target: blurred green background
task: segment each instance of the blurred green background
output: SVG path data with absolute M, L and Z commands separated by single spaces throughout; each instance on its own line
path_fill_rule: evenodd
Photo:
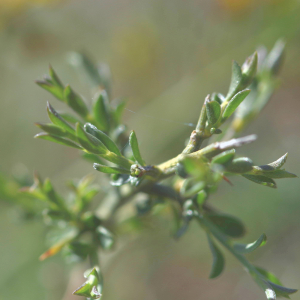
M 111 66 L 114 82 L 113 96 L 125 96 L 128 100 L 125 116 L 129 128 L 135 129 L 141 143 L 141 150 L 147 161 L 154 164 L 178 154 L 191 130 L 184 122 L 196 122 L 204 97 L 214 91 L 225 93 L 228 85 L 232 58 L 240 63 L 260 45 L 265 45 L 270 49 L 279 37 L 287 41 L 285 64 L 281 74 L 281 85 L 267 107 L 246 133 L 257 133 L 259 137 L 256 143 L 243 147 L 237 153 L 250 156 L 256 164 L 269 163 L 289 151 L 288 170 L 299 175 L 300 119 L 300 0 L 82 0 L 58 1 L 0 0 L 0 173 L 17 175 L 38 170 L 44 177 L 48 176 L 64 192 L 63 183 L 70 178 L 79 178 L 93 171 L 91 164 L 80 161 L 77 151 L 32 138 L 38 131 L 32 123 L 47 120 L 45 107 L 47 99 L 57 108 L 63 108 L 55 99 L 34 84 L 34 80 L 42 77 L 51 63 L 63 81 L 68 83 L 88 99 L 92 97 L 87 85 L 83 84 L 67 62 L 69 51 L 84 51 L 100 62 L 106 62 Z M 204 234 L 194 225 L 180 241 L 174 241 L 164 224 L 153 224 L 153 229 L 140 236 L 119 240 L 117 250 L 111 254 L 101 254 L 104 260 L 103 270 L 105 277 L 105 299 L 139 300 L 178 299 L 192 300 L 197 299 L 265 299 L 263 294 L 234 259 L 226 253 L 227 267 L 222 276 L 214 280 L 207 279 L 212 261 Z M 237 177 L 232 179 L 235 187 L 223 183 L 212 199 L 213 204 L 226 212 L 237 215 L 245 221 L 249 233 L 243 240 L 250 242 L 265 232 L 269 240 L 266 246 L 248 257 L 251 261 L 277 274 L 286 286 L 298 288 L 300 275 L 299 202 L 300 185 L 298 179 L 278 181 L 278 190 L 268 189 Z M 38 257 L 46 248 L 44 240 L 46 229 L 39 223 L 32 221 L 22 223 L 17 220 L 15 208 L 3 200 L 0 204 L 0 299 L 26 299 L 66 300 L 77 299 L 70 294 L 83 280 L 82 273 L 87 265 L 66 266 L 59 255 L 43 262 L 38 262 Z M 291 297 L 300 300 L 299 292 Z

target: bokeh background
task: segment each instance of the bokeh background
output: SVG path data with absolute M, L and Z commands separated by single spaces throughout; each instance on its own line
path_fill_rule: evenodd
M 61 107 L 54 98 L 34 84 L 34 80 L 42 77 L 51 63 L 64 82 L 69 83 L 88 99 L 92 96 L 87 85 L 83 84 L 68 63 L 68 54 L 72 51 L 85 51 L 96 61 L 109 63 L 114 81 L 114 96 L 126 96 L 128 101 L 125 119 L 129 127 L 135 129 L 141 143 L 141 150 L 148 162 L 158 163 L 177 154 L 192 129 L 183 124 L 196 121 L 205 95 L 214 91 L 227 92 L 232 58 L 240 63 L 260 45 L 271 48 L 278 38 L 284 38 L 287 43 L 285 64 L 281 74 L 281 86 L 259 118 L 248 128 L 246 133 L 257 133 L 259 137 L 255 144 L 240 149 L 238 154 L 249 155 L 258 164 L 269 163 L 289 151 L 289 159 L 286 166 L 289 171 L 300 175 L 299 147 L 300 142 L 300 0 L 71 0 L 67 1 L 41 0 L 0 0 L 0 173 L 10 177 L 38 170 L 42 176 L 49 176 L 63 193 L 63 182 L 70 178 L 79 178 L 93 171 L 90 164 L 80 161 L 76 151 L 32 138 L 38 131 L 32 123 L 47 120 L 45 106 L 48 99 L 57 108 Z M 173 299 L 198 300 L 219 299 L 265 299 L 263 294 L 234 259 L 226 253 L 227 267 L 222 276 L 214 280 L 207 279 L 212 261 L 204 234 L 194 225 L 180 241 L 174 241 L 165 226 L 154 226 L 154 229 L 126 241 L 121 240 L 115 252 L 104 256 L 105 299 L 140 300 Z M 249 256 L 250 260 L 276 274 L 289 287 L 300 288 L 300 198 L 300 185 L 297 179 L 279 181 L 277 191 L 237 178 L 233 178 L 234 188 L 224 183 L 212 199 L 213 204 L 229 213 L 237 215 L 245 221 L 249 233 L 243 240 L 250 242 L 264 232 L 269 236 L 267 245 Z M 46 248 L 44 241 L 45 226 L 33 221 L 22 223 L 17 220 L 15 210 L 9 203 L 0 201 L 0 299 L 44 300 L 77 299 L 70 293 L 83 282 L 82 272 L 87 265 L 67 266 L 59 255 L 40 263 L 37 258 Z M 299 292 L 291 297 L 300 300 Z

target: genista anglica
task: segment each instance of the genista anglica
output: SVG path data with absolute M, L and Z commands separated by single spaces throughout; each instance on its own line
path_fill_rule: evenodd
M 240 137 L 240 133 L 250 122 L 254 120 L 268 102 L 277 84 L 278 71 L 282 60 L 284 45 L 280 40 L 263 60 L 257 51 L 247 59 L 241 67 L 235 60 L 232 65 L 231 81 L 226 95 L 215 92 L 207 96 L 199 113 L 199 120 L 187 144 L 177 156 L 157 165 L 152 165 L 144 159 L 139 147 L 139 140 L 134 130 L 130 132 L 122 122 L 122 116 L 125 106 L 124 101 L 111 100 L 111 85 L 109 69 L 105 66 L 99 67 L 93 64 L 86 56 L 79 53 L 72 53 L 72 62 L 81 75 L 85 75 L 96 95 L 89 104 L 69 85 L 65 85 L 50 65 L 49 74 L 36 83 L 73 110 L 74 114 L 59 113 L 48 103 L 47 110 L 50 121 L 48 124 L 35 123 L 43 131 L 34 137 L 77 149 L 88 163 L 93 164 L 95 170 L 105 174 L 110 181 L 110 188 L 105 187 L 105 195 L 96 209 L 93 199 L 101 187 L 92 183 L 92 177 L 88 176 L 79 181 L 67 182 L 72 193 L 66 197 L 59 195 L 49 179 L 44 180 L 35 173 L 33 186 L 22 188 L 22 196 L 43 201 L 43 216 L 45 221 L 57 235 L 56 242 L 40 256 L 41 261 L 61 251 L 68 261 L 90 260 L 90 268 L 84 274 L 86 280 L 73 294 L 91 299 L 102 298 L 103 278 L 98 255 L 100 251 L 114 250 L 118 229 L 124 225 L 124 216 L 121 222 L 116 215 L 124 205 L 131 201 L 135 208 L 135 214 L 127 216 L 127 221 L 142 220 L 144 215 L 150 215 L 157 204 L 169 207 L 176 228 L 173 234 L 175 239 L 182 237 L 186 232 L 192 219 L 199 223 L 199 230 L 205 231 L 212 256 L 212 268 L 209 277 L 214 278 L 221 274 L 225 265 L 224 251 L 230 252 L 248 272 L 250 276 L 265 293 L 267 299 L 287 298 L 298 290 L 285 287 L 273 274 L 252 264 L 247 258 L 247 254 L 263 246 L 268 238 L 263 234 L 249 244 L 238 243 L 233 240 L 243 237 L 246 231 L 244 225 L 240 219 L 217 210 L 209 204 L 210 196 L 222 180 L 232 183 L 229 178 L 232 174 L 241 176 L 251 184 L 258 184 L 275 189 L 277 179 L 298 177 L 282 168 L 287 160 L 287 153 L 273 162 L 267 161 L 265 165 L 256 166 L 250 158 L 239 156 L 239 148 L 256 141 L 256 135 Z M 40 206 L 23 206 L 32 214 L 39 214 Z M 133 197 L 139 194 L 144 194 L 143 200 L 136 202 Z M 203 142 L 213 137 L 213 142 L 208 141 L 204 147 Z

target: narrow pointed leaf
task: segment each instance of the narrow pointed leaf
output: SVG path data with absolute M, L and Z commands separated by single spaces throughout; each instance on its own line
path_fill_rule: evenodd
M 205 101 L 206 108 L 206 112 L 207 116 L 208 124 L 213 125 L 217 122 L 220 116 L 221 112 L 221 108 L 220 104 L 216 101 L 207 101 L 206 103 Z
M 132 131 L 129 137 L 129 141 L 133 154 L 134 157 L 137 162 L 142 166 L 146 165 L 145 164 L 141 156 L 140 152 L 136 135 L 134 131 Z
M 123 156 L 122 155 L 118 147 L 110 137 L 100 130 L 97 129 L 97 127 L 89 123 L 86 123 L 84 126 L 85 131 L 90 134 L 92 135 L 99 140 L 106 146 L 108 150 L 114 153 L 119 156 Z
M 47 110 L 49 118 L 52 122 L 54 124 L 62 128 L 71 134 L 75 136 L 75 132 L 74 128 L 67 123 L 55 110 L 50 104 L 48 101 L 47 106 Z
M 233 95 L 237 93 L 242 80 L 242 72 L 241 68 L 237 62 L 235 61 L 233 61 L 232 68 L 232 74 L 231 81 L 228 93 L 226 97 L 228 99 L 230 99 Z
M 225 214 L 213 213 L 209 213 L 207 216 L 211 222 L 215 224 L 224 234 L 233 238 L 239 238 L 245 235 L 246 230 L 243 224 L 238 218 Z
M 77 122 L 81 124 L 82 122 L 76 117 L 68 113 L 63 112 L 59 112 L 60 116 L 66 121 L 69 123 L 74 124 L 74 126 Z
M 251 91 L 247 89 L 242 91 L 241 91 L 234 95 L 230 101 L 228 103 L 223 113 L 222 118 L 224 120 L 228 119 L 234 112 L 240 104 L 247 96 L 250 92 Z
M 297 289 L 293 289 L 284 287 L 281 282 L 275 275 L 270 272 L 258 267 L 256 267 L 256 270 L 260 273 L 270 286 L 275 292 L 278 297 L 282 297 L 289 298 L 289 295 L 294 293 L 297 292 Z
M 47 124 L 35 123 L 36 126 L 48 133 L 54 135 L 62 137 L 66 137 L 67 135 L 67 131 L 62 128 L 56 125 L 52 124 Z
M 95 137 L 84 131 L 82 127 L 77 122 L 76 127 L 76 136 L 80 145 L 88 151 L 95 154 L 107 154 L 109 151 L 102 142 L 95 138 Z
M 242 72 L 243 78 L 242 82 L 244 87 L 248 86 L 251 83 L 253 79 L 256 74 L 257 69 L 258 55 L 256 51 L 254 54 L 247 58 L 243 65 L 242 66 Z
M 116 107 L 115 108 L 113 112 L 113 116 L 116 124 L 120 124 L 121 122 L 122 117 L 126 104 L 126 102 L 124 101 L 120 101 Z
M 109 131 L 110 125 L 110 117 L 109 104 L 107 95 L 105 91 L 102 91 L 96 95 L 94 100 L 93 111 L 95 119 L 97 123 L 97 127 L 101 130 L 106 132 Z
M 266 172 L 262 173 L 265 174 L 263 175 L 269 178 L 279 179 L 288 178 L 297 178 L 298 176 L 294 174 L 284 170 L 276 170 L 272 172 Z
M 236 151 L 235 149 L 231 149 L 223 152 L 214 157 L 213 158 L 211 162 L 213 164 L 218 164 L 223 165 L 231 162 L 233 159 L 235 155 Z
M 211 238 L 209 234 L 207 236 L 209 244 L 209 246 L 213 256 L 213 262 L 212 267 L 209 278 L 215 278 L 219 276 L 222 272 L 224 268 L 225 264 L 225 261 L 223 255 Z
M 242 174 L 242 176 L 249 180 L 262 185 L 265 186 L 273 188 L 277 188 L 277 186 L 274 180 L 265 176 L 259 175 Z
M 266 235 L 264 234 L 262 234 L 255 242 L 247 244 L 235 244 L 234 246 L 234 250 L 239 253 L 242 254 L 244 254 L 252 252 L 258 248 L 262 246 L 266 243 L 267 239 Z
M 63 145 L 67 146 L 81 150 L 82 150 L 82 147 L 69 140 L 56 136 L 46 133 L 40 133 L 36 135 L 35 134 L 34 138 L 37 138 L 46 140 L 57 143 Z
M 64 90 L 64 97 L 65 101 L 68 105 L 70 107 L 77 113 L 82 117 L 85 118 L 88 114 L 88 109 L 85 103 L 81 97 L 76 93 L 73 91 L 69 85 L 67 85 Z
M 287 159 L 288 155 L 288 153 L 287 153 L 281 157 L 277 160 L 267 165 L 277 170 L 278 169 L 280 169 L 285 163 Z
M 95 162 L 93 166 L 95 170 L 105 173 L 110 174 L 126 174 L 130 175 L 130 170 L 122 168 L 112 167 L 106 166 L 96 163 Z
M 59 88 L 63 89 L 63 85 L 61 81 L 54 70 L 50 64 L 49 66 L 49 74 L 51 78 L 52 83 L 56 86 L 61 87 Z
M 63 88 L 58 87 L 47 81 L 40 80 L 36 80 L 35 83 L 41 87 L 49 92 L 57 98 L 58 100 L 63 101 L 64 97 L 63 96 Z

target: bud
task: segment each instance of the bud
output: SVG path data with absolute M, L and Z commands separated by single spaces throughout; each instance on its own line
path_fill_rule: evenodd
M 252 81 L 254 77 L 256 74 L 257 69 L 258 57 L 257 52 L 255 52 L 252 56 L 248 57 L 242 66 L 242 74 L 243 80 L 242 80 L 244 88 L 248 86 Z
M 239 173 L 241 174 L 246 173 L 252 170 L 253 166 L 253 164 L 252 160 L 246 157 L 244 157 L 240 158 L 234 159 L 230 165 L 226 166 L 226 171 L 233 173 Z

